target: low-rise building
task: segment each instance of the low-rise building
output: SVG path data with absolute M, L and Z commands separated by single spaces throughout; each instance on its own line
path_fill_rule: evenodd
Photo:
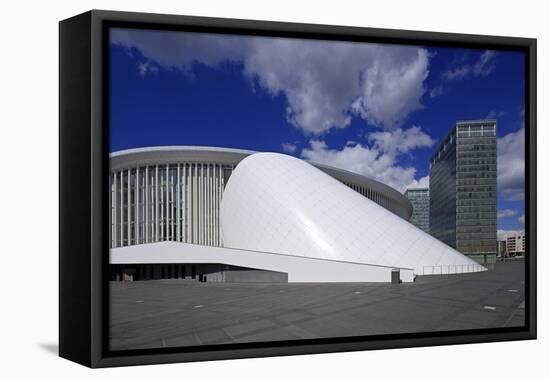
M 525 256 L 525 234 L 516 234 L 518 235 L 508 236 L 506 240 L 506 251 L 507 255 L 511 257 L 516 256 Z

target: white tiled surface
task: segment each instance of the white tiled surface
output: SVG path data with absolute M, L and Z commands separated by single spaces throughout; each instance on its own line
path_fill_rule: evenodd
M 472 270 L 484 270 L 480 265 L 372 201 L 357 193 L 304 161 L 286 155 L 273 153 L 258 153 L 245 158 L 235 169 L 225 189 L 221 205 L 221 230 L 223 246 L 231 248 L 236 248 L 387 266 L 413 268 L 416 274 L 422 274 L 427 269 L 431 272 L 433 266 L 454 266 L 470 265 Z M 458 271 L 446 268 L 441 271 Z

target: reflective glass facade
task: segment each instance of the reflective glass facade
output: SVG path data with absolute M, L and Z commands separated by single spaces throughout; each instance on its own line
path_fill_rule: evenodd
M 429 194 L 429 188 L 419 188 L 417 189 L 406 189 L 405 195 L 410 201 L 413 207 L 413 212 L 411 217 L 410 222 L 424 231 L 429 233 L 429 207 L 430 203 Z
M 493 262 L 496 254 L 496 223 L 497 155 L 496 120 L 480 120 L 458 122 L 444 141 L 437 149 L 431 160 L 430 169 L 430 234 L 456 249 L 483 263 Z

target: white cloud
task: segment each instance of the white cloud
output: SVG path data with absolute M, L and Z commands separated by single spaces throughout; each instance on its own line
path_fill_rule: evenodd
M 405 189 L 418 189 L 429 188 L 429 175 L 423 177 L 418 180 L 413 180 L 413 182 L 411 184 L 407 185 Z
M 432 88 L 429 93 L 429 94 L 431 98 L 435 98 L 440 96 L 444 94 L 445 92 L 442 86 L 439 86 Z
M 430 143 L 426 142 L 426 135 L 417 126 L 403 131 L 399 129 L 387 134 L 383 133 L 372 133 L 378 136 L 370 139 L 374 142 L 372 146 L 364 145 L 357 143 L 347 143 L 342 150 L 329 149 L 325 142 L 316 139 L 310 140 L 310 147 L 302 149 L 301 156 L 308 160 L 344 169 L 379 180 L 401 192 L 408 187 L 416 185 L 427 185 L 429 178 L 425 177 L 415 180 L 416 171 L 415 167 L 402 167 L 397 164 L 397 159 L 399 155 L 407 153 L 413 149 L 431 146 L 433 140 L 428 136 Z M 393 134 L 396 140 L 404 141 L 406 147 L 399 148 L 391 141 Z
M 156 65 L 152 64 L 149 60 L 145 62 L 139 63 L 137 67 L 139 74 L 143 77 L 147 76 L 147 74 L 154 74 L 158 73 L 159 69 Z
M 281 146 L 284 152 L 291 154 L 295 152 L 297 148 L 296 144 L 290 143 L 282 143 Z
M 464 78 L 470 75 L 471 71 L 471 67 L 470 65 L 466 65 L 464 66 L 456 67 L 449 70 L 443 73 L 443 77 L 447 80 L 450 81 Z
M 524 214 L 519 217 L 518 218 L 518 222 L 523 225 L 525 224 L 525 214 Z
M 523 200 L 525 196 L 525 130 L 523 126 L 519 131 L 509 133 L 503 137 L 498 139 L 497 145 L 498 151 L 497 170 L 498 168 L 497 181 L 498 189 L 506 200 Z
M 190 74 L 193 63 L 200 63 L 212 67 L 217 67 L 224 61 L 241 61 L 247 47 L 247 39 L 240 36 L 206 34 L 200 33 L 185 33 L 169 31 L 162 31 L 115 28 L 111 30 L 110 38 L 112 43 L 121 45 L 127 48 L 130 54 L 132 48 L 136 48 L 144 56 L 154 61 L 164 69 L 182 71 Z
M 496 67 L 494 62 L 494 58 L 496 55 L 496 51 L 486 50 L 481 55 L 475 63 L 471 64 L 469 63 L 454 67 L 450 69 L 443 73 L 443 78 L 448 81 L 452 81 L 456 80 L 463 79 L 470 77 L 485 77 L 492 73 Z
M 493 72 L 496 66 L 495 66 L 493 58 L 496 56 L 496 51 L 486 50 L 480 57 L 478 61 L 474 64 L 473 68 L 473 72 L 474 76 L 479 76 L 483 77 L 487 76 Z
M 504 209 L 497 212 L 497 218 L 500 219 L 507 217 L 515 216 L 517 213 L 517 211 L 512 209 Z
M 373 124 L 392 129 L 401 125 L 403 121 L 410 113 L 423 107 L 420 100 L 425 92 L 424 81 L 428 75 L 428 52 L 423 49 L 412 49 L 399 48 L 393 53 L 386 51 L 363 72 L 362 79 L 363 93 L 353 102 L 352 111 Z
M 484 118 L 485 119 L 497 119 L 502 117 L 506 114 L 505 113 L 504 111 L 497 111 L 496 109 L 492 109 Z
M 399 128 L 393 131 L 383 131 L 371 133 L 368 137 L 369 141 L 374 142 L 374 146 L 381 151 L 395 157 L 399 153 L 407 153 L 416 148 L 431 147 L 435 144 L 435 140 L 421 130 L 421 128 L 417 126 L 413 126 L 405 130 Z
M 373 124 L 387 128 L 399 127 L 410 113 L 423 107 L 420 100 L 425 91 L 424 81 L 428 74 L 428 51 L 419 47 L 405 46 L 257 37 L 249 37 L 177 32 L 113 29 L 111 36 L 112 42 L 126 47 L 131 54 L 134 47 L 144 56 L 164 69 L 175 70 L 191 75 L 194 63 L 216 68 L 222 67 L 225 62 L 242 62 L 245 76 L 275 96 L 283 94 L 287 102 L 286 116 L 289 122 L 306 133 L 320 135 L 333 128 L 343 128 L 349 125 L 352 115 L 356 115 Z
M 525 232 L 524 229 L 520 229 L 516 230 L 497 230 L 497 240 L 506 240 L 507 237 L 516 236 L 521 234 L 522 236 Z

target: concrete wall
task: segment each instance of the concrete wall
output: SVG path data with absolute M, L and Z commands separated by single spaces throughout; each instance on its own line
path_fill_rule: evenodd
M 260 270 L 288 273 L 288 282 L 391 282 L 391 268 L 400 268 L 402 282 L 412 282 L 414 278 L 413 270 L 401 267 L 373 265 L 344 261 L 295 256 L 273 253 L 199 245 L 176 242 L 160 242 L 110 249 L 110 264 L 223 264 Z
M 288 282 L 288 273 L 259 270 L 231 270 L 224 272 L 225 278 L 225 282 L 245 282 L 280 283 L 284 283 Z

